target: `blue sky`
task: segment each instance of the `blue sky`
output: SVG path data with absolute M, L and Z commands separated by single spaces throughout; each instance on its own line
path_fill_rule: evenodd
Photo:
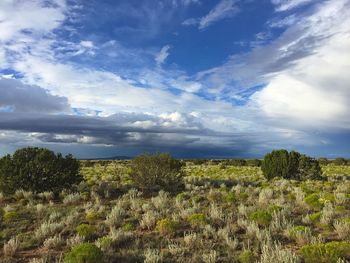
M 279 148 L 295 149 L 312 155 L 333 158 L 337 156 L 350 157 L 350 86 L 350 0 L 165 0 L 93 1 L 73 0 L 3 0 L 0 4 L 0 154 L 10 153 L 23 146 L 41 146 L 66 153 L 71 152 L 81 158 L 105 157 L 117 155 L 134 155 L 139 153 L 168 151 L 178 157 L 260 157 L 269 150 Z

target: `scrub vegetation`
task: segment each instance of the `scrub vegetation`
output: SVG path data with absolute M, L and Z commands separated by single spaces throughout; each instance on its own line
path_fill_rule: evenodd
M 0 262 L 70 262 L 74 263 L 111 262 L 202 262 L 206 263 L 221 262 L 261 263 L 292 262 L 330 262 L 341 263 L 350 261 L 350 166 L 347 160 L 339 158 L 333 161 L 324 158 L 317 160 L 298 153 L 281 150 L 271 152 L 262 160 L 176 160 L 167 154 L 143 155 L 129 161 L 77 161 L 71 156 L 63 157 L 42 149 L 27 148 L 12 156 L 5 156 L 0 161 L 0 232 Z M 33 183 L 28 184 L 20 183 L 29 176 Z

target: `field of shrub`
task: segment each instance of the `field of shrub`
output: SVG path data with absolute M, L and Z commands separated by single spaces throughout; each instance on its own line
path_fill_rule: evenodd
M 181 168 L 185 181 L 181 191 L 171 191 L 143 192 L 136 190 L 130 175 L 130 161 L 82 161 L 80 170 L 84 180 L 75 191 L 61 191 L 57 197 L 51 192 L 34 193 L 29 191 L 18 190 L 13 194 L 0 194 L 0 244 L 3 248 L 0 253 L 0 262 L 126 262 L 202 262 L 206 263 L 223 262 L 274 262 L 315 262 L 319 263 L 338 262 L 350 262 L 350 166 L 342 166 L 331 164 L 322 166 L 323 175 L 328 179 L 313 181 L 297 181 L 275 178 L 269 181 L 264 178 L 259 166 L 234 166 L 226 163 L 208 162 L 199 165 L 189 161 Z

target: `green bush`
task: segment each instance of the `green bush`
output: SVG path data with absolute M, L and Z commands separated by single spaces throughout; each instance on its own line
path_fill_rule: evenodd
M 350 243 L 346 242 L 337 242 L 333 241 L 335 242 L 331 242 L 324 244 L 318 244 L 306 245 L 301 248 L 301 252 L 306 263 L 333 263 L 337 262 L 339 258 L 346 258 L 350 256 Z
M 106 236 L 99 238 L 96 242 L 97 246 L 103 251 L 107 251 L 111 249 L 113 243 L 113 239 L 107 236 Z
M 99 217 L 99 214 L 96 212 L 92 211 L 88 211 L 87 213 L 86 211 L 85 219 L 89 222 L 91 223 L 96 221 Z
M 310 221 L 313 223 L 315 223 L 319 221 L 321 217 L 321 212 L 315 212 L 317 213 L 310 214 L 309 217 Z
M 187 220 L 188 220 L 188 221 L 191 225 L 192 227 L 196 227 L 205 225 L 207 223 L 207 219 L 205 215 L 201 213 L 195 213 L 191 215 L 190 215 Z
M 307 232 L 311 233 L 311 229 L 309 227 L 303 226 L 297 226 L 293 227 L 293 228 L 289 230 L 289 236 L 294 239 L 296 239 L 298 236 L 298 234 L 303 233 L 309 233 Z
M 233 192 L 229 192 L 224 196 L 224 200 L 228 203 L 235 203 L 237 199 L 234 193 Z
M 316 209 L 320 209 L 322 206 L 322 204 L 319 199 L 320 199 L 320 198 L 319 194 L 315 193 L 314 193 L 312 194 L 311 194 L 307 196 L 306 196 L 304 200 L 306 204 L 307 204 L 311 207 Z
M 254 253 L 249 250 L 244 250 L 240 255 L 238 259 L 240 263 L 251 263 L 256 262 L 256 255 L 255 257 Z
M 70 252 L 65 256 L 64 261 L 64 262 L 69 263 L 102 263 L 103 261 L 103 254 L 101 250 L 96 245 L 89 243 L 84 243 L 76 246 L 72 248 L 71 252 Z
M 87 239 L 91 238 L 94 234 L 95 231 L 93 227 L 87 224 L 81 224 L 77 226 L 76 231 L 78 235 Z
M 260 226 L 266 226 L 271 222 L 272 218 L 271 214 L 266 211 L 262 210 L 257 210 L 259 211 L 253 212 L 254 213 L 250 214 L 249 219 L 255 222 Z
M 18 217 L 18 213 L 14 211 L 6 211 L 3 216 L 4 221 L 9 222 L 17 218 Z
M 322 179 L 321 174 L 321 169 L 319 164 L 317 160 L 305 155 L 299 153 L 294 151 L 289 152 L 286 150 L 275 150 L 270 153 L 266 154 L 262 162 L 262 170 L 265 177 L 270 180 L 275 177 L 281 177 L 287 179 L 304 180 L 308 180 L 310 179 L 315 180 Z
M 19 149 L 12 155 L 6 155 L 0 159 L 0 191 L 7 193 L 14 193 L 16 190 L 21 189 L 28 191 L 39 192 L 52 191 L 56 193 L 64 189 L 68 189 L 77 184 L 83 179 L 79 174 L 79 162 L 70 155 L 64 157 L 60 154 L 56 154 L 48 149 L 28 147 L 28 148 Z
M 157 222 L 157 224 L 156 229 L 163 235 L 173 235 L 176 231 L 178 226 L 177 222 L 174 221 L 166 218 L 167 219 L 162 219 Z
M 122 227 L 123 231 L 128 232 L 134 230 L 134 225 L 131 223 L 125 223 Z
M 179 161 L 173 158 L 169 154 L 163 153 L 159 154 L 153 155 L 144 154 L 137 157 L 131 161 L 131 172 L 130 176 L 135 186 L 145 192 L 148 192 L 162 190 L 169 192 L 179 191 L 183 186 L 182 170 L 181 169 L 183 164 Z

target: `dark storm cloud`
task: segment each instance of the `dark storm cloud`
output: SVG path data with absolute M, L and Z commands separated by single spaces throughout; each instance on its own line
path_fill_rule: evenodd
M 50 94 L 44 89 L 38 86 L 32 85 L 27 85 L 18 80 L 12 79 L 0 78 L 0 108 L 8 108 L 14 111 L 19 112 L 44 112 L 48 113 L 69 111 L 70 107 L 67 98 L 59 96 L 55 96 Z
M 26 144 L 54 145 L 64 144 L 71 145 L 94 145 L 97 147 L 108 145 L 112 147 L 127 147 L 135 149 L 140 152 L 147 152 L 166 151 L 182 157 L 189 157 L 193 156 L 210 157 L 230 156 L 234 155 L 247 156 L 252 146 L 257 140 L 254 135 L 226 133 L 218 132 L 203 128 L 200 123 L 190 117 L 184 118 L 186 124 L 170 123 L 162 118 L 156 116 L 143 114 L 117 114 L 107 117 L 90 117 L 84 116 L 41 114 L 7 113 L 0 113 L 0 130 L 7 132 L 7 138 L 10 132 L 14 143 L 16 140 L 16 133 L 22 142 L 25 135 L 26 140 Z M 136 127 L 140 124 L 147 123 L 148 127 Z M 32 138 L 32 143 L 28 140 Z

